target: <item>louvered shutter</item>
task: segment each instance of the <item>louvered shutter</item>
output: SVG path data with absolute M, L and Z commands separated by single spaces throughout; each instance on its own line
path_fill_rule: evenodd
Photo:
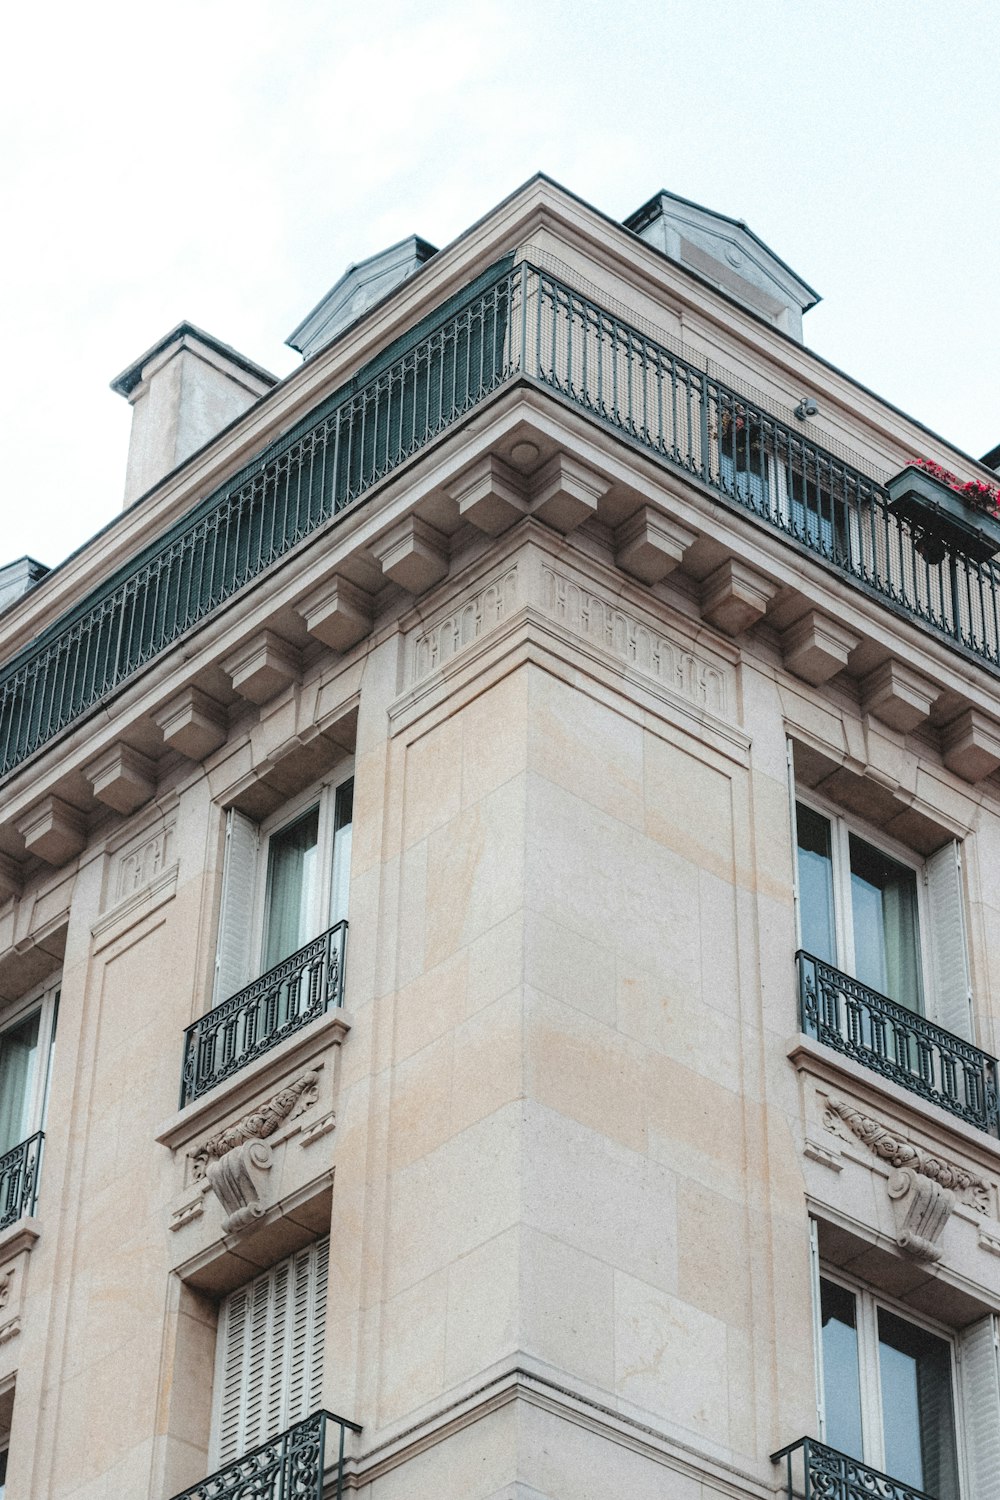
M 972 1040 L 971 996 L 959 846 L 951 841 L 927 860 L 924 869 L 930 923 L 929 942 L 932 973 L 928 1009 L 932 1019 L 947 1030 L 967 1040 Z
M 326 1239 L 288 1258 L 225 1299 L 221 1307 L 217 1339 L 216 1388 L 211 1459 L 213 1468 L 221 1467 L 303 1419 L 321 1406 L 324 1331 L 330 1243 Z
M 984 1500 L 991 1496 L 1000 1496 L 1000 1359 L 998 1355 L 996 1318 L 989 1316 L 965 1329 L 960 1337 L 959 1346 L 960 1389 L 968 1476 L 968 1494 L 975 1500 Z
M 213 1003 L 217 1004 L 242 988 L 250 979 L 251 939 L 257 866 L 258 828 L 253 821 L 235 809 L 230 809 L 227 815 L 222 897 L 216 959 L 216 971 Z

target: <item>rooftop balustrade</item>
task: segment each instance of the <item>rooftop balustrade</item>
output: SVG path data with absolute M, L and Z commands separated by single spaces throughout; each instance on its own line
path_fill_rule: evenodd
M 953 550 L 933 551 L 918 524 L 896 509 L 882 485 L 554 275 L 508 258 L 367 366 L 302 421 L 44 632 L 0 671 L 0 776 L 11 772 L 70 725 L 98 709 L 142 668 L 378 485 L 499 391 L 519 380 L 539 385 L 665 466 L 686 476 L 891 609 L 933 632 L 992 671 L 1000 671 L 998 564 Z
M 801 950 L 797 955 L 802 1031 L 989 1135 L 1000 1136 L 1000 1105 L 998 1101 L 998 1065 L 996 1060 L 971 1043 Z
M 343 1004 L 344 956 L 348 923 L 342 920 L 195 1021 L 185 1029 L 180 1103 L 181 1108 L 202 1096 L 321 1015 Z

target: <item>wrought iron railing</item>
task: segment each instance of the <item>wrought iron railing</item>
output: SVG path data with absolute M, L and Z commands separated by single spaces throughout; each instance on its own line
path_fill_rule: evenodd
M 802 1031 L 974 1126 L 995 1136 L 1000 1135 L 1000 1106 L 998 1102 L 998 1066 L 996 1060 L 972 1044 L 801 950 L 798 955 Z
M 44 1133 L 39 1131 L 0 1156 L 0 1230 L 7 1228 L 23 1215 L 32 1215 L 36 1206 L 40 1166 L 44 1140 Z
M 885 487 L 546 270 L 505 262 L 361 372 L 294 429 L 192 510 L 190 515 L 44 633 L 0 673 L 0 775 L 7 773 L 121 687 L 134 673 L 505 385 L 517 379 L 538 383 L 665 465 L 686 474 L 719 498 L 754 517 L 896 611 L 920 622 L 995 671 L 1000 669 L 1000 612 L 997 564 L 952 553 L 932 562 L 918 530 L 893 510 Z
M 785 1462 L 788 1500 L 935 1500 L 932 1496 L 906 1483 L 896 1480 L 864 1463 L 811 1438 L 803 1438 L 771 1455 L 771 1463 Z
M 174 1496 L 172 1500 L 324 1500 L 324 1495 L 342 1499 L 346 1431 L 361 1432 L 360 1426 L 326 1411 L 319 1411 L 245 1454 L 188 1489 Z M 329 1460 L 336 1473 L 327 1472 L 329 1424 L 336 1424 L 339 1433 L 336 1459 Z
M 328 1010 L 342 1005 L 345 947 L 348 924 L 344 920 L 317 937 L 188 1026 L 185 1030 L 180 1107 L 192 1102 Z

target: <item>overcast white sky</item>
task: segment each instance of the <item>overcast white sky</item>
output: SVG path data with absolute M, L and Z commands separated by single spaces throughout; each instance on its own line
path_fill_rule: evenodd
M 539 168 L 613 217 L 623 218 L 662 186 L 745 221 L 825 297 L 805 319 L 808 345 L 977 457 L 1000 440 L 996 366 L 1000 351 L 998 139 L 1000 6 L 989 0 L 511 0 L 172 0 L 166 5 L 63 0 L 8 15 L 0 71 L 3 192 L 3 486 L 0 492 L 0 563 L 28 553 L 53 566 L 119 511 L 131 409 L 107 382 L 179 319 L 187 317 L 280 375 L 298 362 L 282 341 L 347 265 L 414 231 L 442 246 Z

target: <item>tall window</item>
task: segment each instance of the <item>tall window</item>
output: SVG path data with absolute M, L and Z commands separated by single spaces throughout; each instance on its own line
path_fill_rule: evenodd
M 276 1436 L 322 1407 L 322 1372 L 330 1242 L 326 1238 L 290 1256 L 225 1298 L 220 1308 L 216 1352 L 215 1396 L 211 1445 L 212 1469 L 220 1468 Z
M 960 1500 L 955 1408 L 954 1341 L 883 1304 L 872 1292 L 823 1276 L 820 1280 L 820 1315 L 823 1391 L 823 1440 L 833 1447 L 939 1500 Z
M 58 987 L 51 988 L 19 1007 L 19 1014 L 0 1030 L 0 1157 L 43 1128 L 46 1109 L 58 1003 Z
M 951 840 L 922 862 L 898 848 L 887 848 L 840 814 L 799 797 L 795 804 L 799 940 L 804 951 L 903 1007 L 924 1015 L 957 1036 L 973 1041 L 960 848 Z
M 842 819 L 829 818 L 801 801 L 796 807 L 801 938 L 803 947 L 815 956 L 843 970 L 880 993 L 915 1011 L 923 1010 L 923 995 L 917 869 L 896 859 L 850 830 Z
M 226 849 L 216 966 L 215 1004 L 235 993 L 255 977 L 270 970 L 321 933 L 347 917 L 354 782 L 347 780 L 300 800 L 298 806 L 260 825 L 234 809 L 227 816 Z

